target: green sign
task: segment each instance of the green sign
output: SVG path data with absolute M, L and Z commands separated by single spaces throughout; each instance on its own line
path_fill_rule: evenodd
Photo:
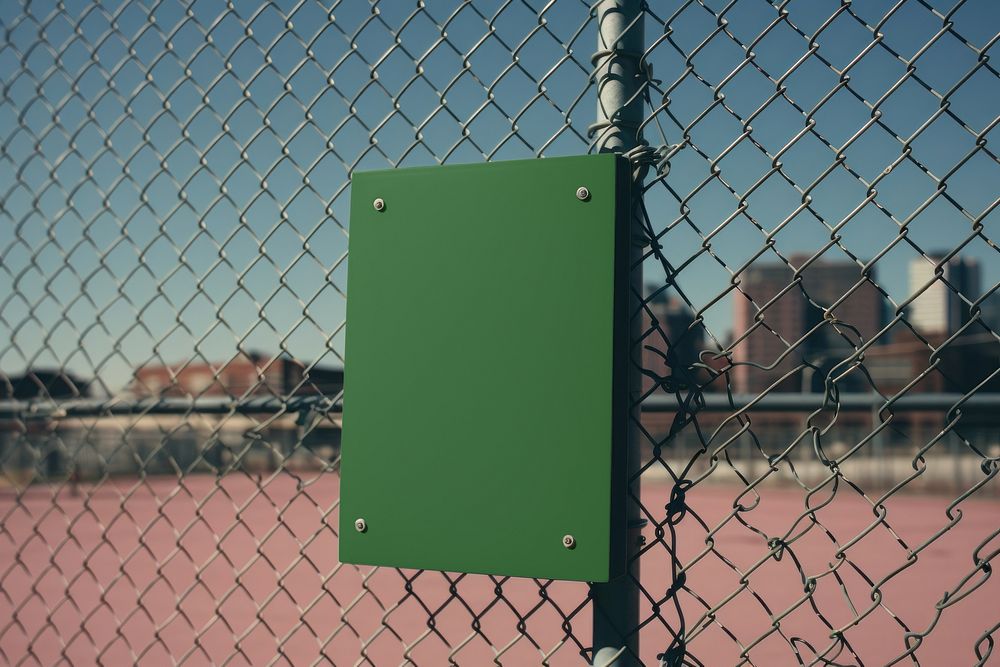
M 340 536 L 340 560 L 351 563 L 600 582 L 625 573 L 625 472 L 627 393 L 625 354 L 628 238 L 628 164 L 620 156 L 600 155 L 355 173 L 351 195 Z

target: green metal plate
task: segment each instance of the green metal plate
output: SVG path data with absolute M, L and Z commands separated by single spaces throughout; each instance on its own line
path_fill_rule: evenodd
M 358 173 L 352 178 L 340 526 L 340 560 L 350 563 L 603 582 L 624 572 L 624 467 L 627 397 L 624 362 L 627 276 L 627 161 L 610 154 Z M 581 185 L 591 192 L 584 202 L 576 196 Z M 564 547 L 563 536 L 573 535 L 575 548 Z M 367 523 L 363 533 L 354 526 L 359 517 Z M 384 210 L 375 210 L 375 199 L 384 200 Z

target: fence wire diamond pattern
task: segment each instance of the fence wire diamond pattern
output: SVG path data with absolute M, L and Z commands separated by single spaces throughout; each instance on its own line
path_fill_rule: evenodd
M 996 399 L 1000 386 L 997 160 L 989 141 L 998 123 L 1000 74 L 991 62 L 1000 16 L 991 0 L 672 0 L 665 3 L 497 0 L 207 2 L 126 0 L 84 3 L 20 0 L 0 6 L 0 335 L 0 659 L 11 664 L 590 664 L 602 612 L 586 584 L 347 565 L 336 562 L 350 175 L 357 170 L 625 150 L 636 167 L 634 358 L 642 374 L 633 420 L 640 459 L 631 490 L 644 525 L 626 585 L 638 588 L 640 610 L 618 664 L 717 665 L 991 664 L 997 628 L 992 562 L 998 553 Z M 626 89 L 620 108 L 608 108 L 607 86 Z M 621 38 L 608 40 L 606 24 L 625 14 Z

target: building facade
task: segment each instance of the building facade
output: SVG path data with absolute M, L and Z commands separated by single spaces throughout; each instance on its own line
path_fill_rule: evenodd
M 248 353 L 220 363 L 192 362 L 173 365 L 150 365 L 137 369 L 130 389 L 131 393 L 139 397 L 173 396 L 178 397 L 217 397 L 319 395 L 334 397 L 343 389 L 343 369 L 315 366 L 308 368 L 303 362 L 286 355 L 272 357 L 256 353 Z
M 955 257 L 941 265 L 941 257 L 933 256 L 928 258 L 920 257 L 911 261 L 908 268 L 908 286 L 910 295 L 922 291 L 910 304 L 907 310 L 907 317 L 912 326 L 923 334 L 942 335 L 954 332 L 969 320 L 970 310 L 963 301 L 962 295 L 971 302 L 978 298 L 980 279 L 978 262 L 970 258 Z M 936 278 L 939 264 L 941 275 Z
M 815 261 L 807 265 L 805 257 L 792 257 L 789 265 L 779 263 L 751 266 L 740 275 L 739 293 L 735 293 L 733 315 L 734 337 L 732 374 L 736 392 L 759 393 L 764 391 L 809 392 L 821 391 L 831 372 L 842 375 L 843 362 L 849 360 L 859 346 L 878 334 L 883 324 L 883 296 L 855 263 Z M 838 389 L 846 391 L 866 391 L 864 374 L 852 372 L 838 379 Z

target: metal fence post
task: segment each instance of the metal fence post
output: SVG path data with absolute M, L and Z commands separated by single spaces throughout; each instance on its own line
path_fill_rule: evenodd
M 627 542 L 628 573 L 615 581 L 592 585 L 593 613 L 593 664 L 605 667 L 630 667 L 639 663 L 638 609 L 639 605 L 639 529 L 641 518 L 637 473 L 641 464 L 639 434 L 636 425 L 637 397 L 642 384 L 638 370 L 642 357 L 633 344 L 640 321 L 638 297 L 641 293 L 642 277 L 640 268 L 641 246 L 633 241 L 630 254 L 632 296 L 629 305 L 630 411 L 627 467 L 630 483 L 627 516 L 630 527 Z M 642 143 L 639 127 L 643 119 L 642 89 L 640 83 L 640 60 L 644 47 L 643 17 L 640 0 L 604 0 L 595 7 L 598 26 L 598 44 L 594 59 L 598 97 L 596 122 L 594 126 L 596 148 L 601 152 L 624 153 Z M 633 225 L 639 210 L 640 182 L 633 182 Z

